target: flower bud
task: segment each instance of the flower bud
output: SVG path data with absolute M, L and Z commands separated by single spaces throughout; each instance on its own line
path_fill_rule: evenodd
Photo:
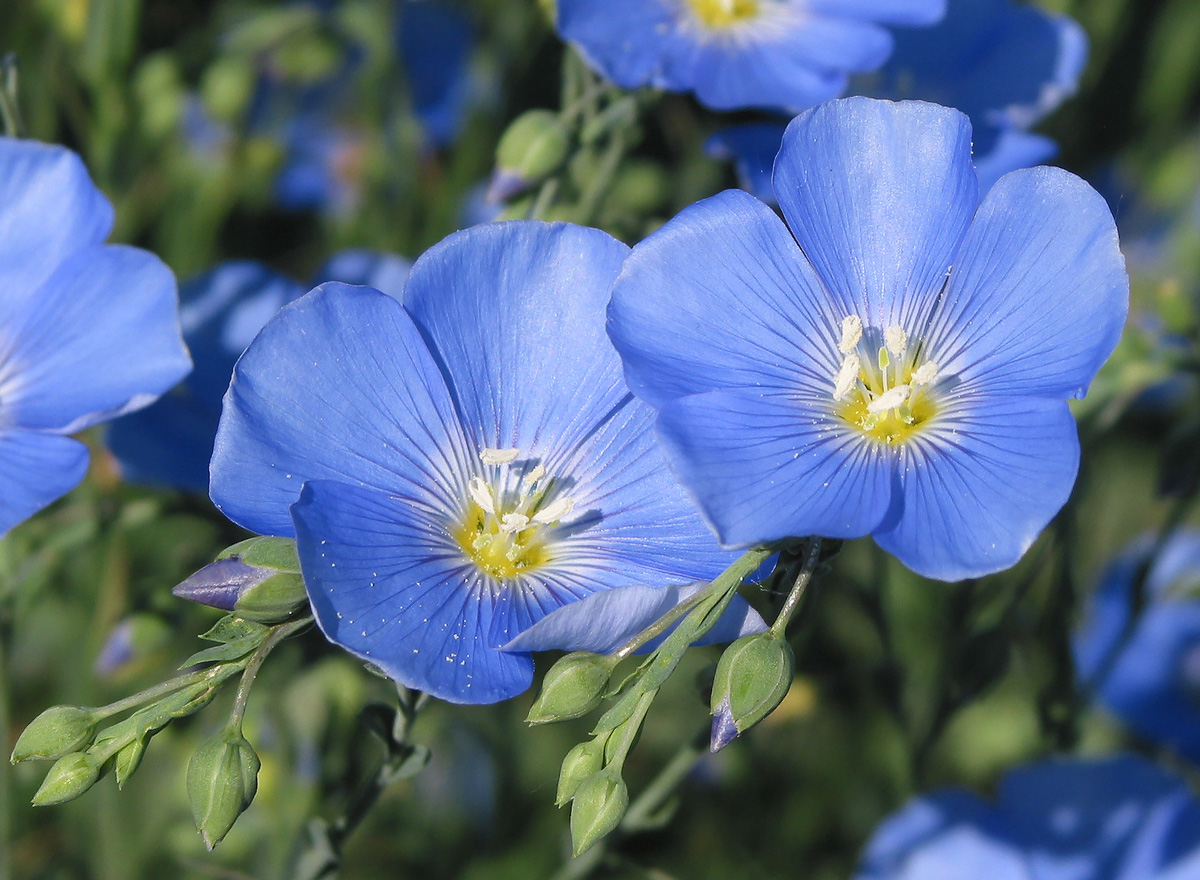
M 80 796 L 93 786 L 100 777 L 101 767 L 97 760 L 86 752 L 75 752 L 61 757 L 50 769 L 32 800 L 33 806 L 45 806 L 67 802 Z
M 45 710 L 28 725 L 17 740 L 10 759 L 13 764 L 32 759 L 56 759 L 86 747 L 93 741 L 98 720 L 93 710 L 70 706 L 55 706 Z
M 486 196 L 487 201 L 494 202 L 506 201 L 544 180 L 557 170 L 566 158 L 569 142 L 568 133 L 557 113 L 546 110 L 531 110 L 518 117 L 503 134 L 497 147 L 496 168 Z
M 716 752 L 771 713 L 785 697 L 790 687 L 794 669 L 794 657 L 791 647 L 782 635 L 770 630 L 736 640 L 727 648 L 717 666 L 711 701 L 713 719 L 710 750 Z
M 561 807 L 572 800 L 583 782 L 590 777 L 599 772 L 602 768 L 604 745 L 602 741 L 590 740 L 574 746 L 564 758 L 560 772 L 555 805 Z
M 579 786 L 573 801 L 570 820 L 573 854 L 576 858 L 618 826 L 628 807 L 628 789 L 619 772 L 613 769 L 607 769 L 592 775 Z
M 257 790 L 257 778 L 260 762 L 252 747 L 238 731 L 226 730 L 202 745 L 194 754 L 189 763 L 187 775 L 187 790 L 195 822 L 207 848 L 211 850 L 224 838 L 240 814 L 252 802 Z
M 573 652 L 562 657 L 545 675 L 540 694 L 528 713 L 526 721 L 531 724 L 539 724 L 575 718 L 587 713 L 599 705 L 615 664 L 613 659 L 605 655 L 583 652 Z
M 287 538 L 259 537 L 238 543 L 224 550 L 216 561 L 199 570 L 172 590 L 175 596 L 235 613 L 244 618 L 261 622 L 276 622 L 291 617 L 307 600 L 294 542 Z

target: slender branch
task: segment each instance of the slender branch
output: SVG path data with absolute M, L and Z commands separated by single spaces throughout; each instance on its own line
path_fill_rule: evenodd
M 780 636 L 784 635 L 787 626 L 799 606 L 805 592 L 819 563 L 821 547 L 821 539 L 817 537 L 808 539 L 805 549 L 802 567 L 798 574 L 791 590 L 771 627 L 771 632 Z
M 276 626 L 252 655 L 244 668 L 231 712 L 230 725 L 240 729 L 243 720 L 251 689 L 258 673 L 266 658 L 280 642 L 310 625 L 313 618 L 306 617 L 287 624 Z

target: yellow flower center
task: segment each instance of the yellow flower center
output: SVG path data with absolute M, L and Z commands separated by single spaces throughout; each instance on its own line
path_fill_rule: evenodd
M 844 359 L 834 379 L 833 397 L 836 412 L 844 421 L 860 430 L 876 442 L 892 445 L 901 444 L 920 431 L 940 410 L 939 402 L 934 390 L 939 377 L 937 364 L 922 358 L 922 345 L 910 345 L 906 332 L 899 326 L 888 327 L 882 334 L 865 332 L 861 319 L 852 314 L 843 321 L 839 349 Z
M 686 0 L 699 21 L 707 27 L 716 28 L 730 27 L 757 16 L 760 11 L 760 0 Z
M 566 497 L 553 498 L 553 480 L 547 481 L 544 468 L 539 465 L 527 467 L 522 464 L 509 470 L 520 454 L 518 450 L 484 449 L 479 456 L 490 471 L 489 478 L 475 477 L 470 481 L 463 519 L 450 532 L 466 556 L 485 573 L 499 580 L 506 580 L 537 569 L 551 561 L 552 555 L 548 534 L 550 528 L 573 510 L 574 502 Z M 514 483 L 514 489 L 503 488 Z

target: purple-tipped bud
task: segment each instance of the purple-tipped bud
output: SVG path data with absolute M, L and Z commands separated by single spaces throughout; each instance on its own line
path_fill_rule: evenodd
M 246 564 L 236 555 L 213 562 L 204 567 L 173 588 L 172 593 L 177 597 L 226 611 L 233 611 L 239 599 L 245 592 L 278 574 L 276 570 Z
M 494 203 L 508 200 L 538 184 L 555 172 L 566 159 L 569 143 L 568 133 L 558 114 L 545 110 L 531 110 L 516 119 L 503 134 L 497 147 L 496 158 L 496 170 L 488 187 L 487 200 Z
M 710 737 L 710 751 L 716 753 L 731 743 L 740 733 L 731 713 L 729 701 L 725 700 L 713 713 Z

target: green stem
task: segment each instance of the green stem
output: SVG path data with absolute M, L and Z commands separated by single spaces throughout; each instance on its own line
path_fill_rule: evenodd
M 599 166 L 589 181 L 587 188 L 582 195 L 575 219 L 580 225 L 588 225 L 592 224 L 598 211 L 609 192 L 614 178 L 631 144 L 624 130 L 619 129 L 613 132 Z
M 200 683 L 218 683 L 241 669 L 240 660 L 232 663 L 222 663 L 188 673 L 158 684 L 110 704 L 95 709 L 97 719 L 103 719 L 171 694 Z
M 12 793 L 12 771 L 6 752 L 0 758 L 0 880 L 11 880 L 13 875 L 11 862 L 12 844 L 12 822 L 11 815 Z M 0 604 L 0 734 L 7 745 L 10 727 L 9 708 L 9 672 L 7 664 L 11 631 L 5 608 Z
M 15 53 L 9 52 L 0 59 L 0 124 L 5 135 L 16 138 L 23 136 L 23 127 L 18 100 L 18 72 Z
M 774 635 L 783 636 L 789 622 L 794 615 L 810 582 L 819 562 L 821 547 L 821 538 L 814 537 L 807 540 L 801 570 L 797 576 L 792 588 L 770 629 Z
M 251 656 L 244 669 L 235 698 L 230 718 L 230 726 L 240 730 L 245 713 L 251 689 L 265 659 L 280 642 L 310 625 L 312 621 L 312 617 L 306 617 L 299 620 L 274 627 L 267 637 Z

